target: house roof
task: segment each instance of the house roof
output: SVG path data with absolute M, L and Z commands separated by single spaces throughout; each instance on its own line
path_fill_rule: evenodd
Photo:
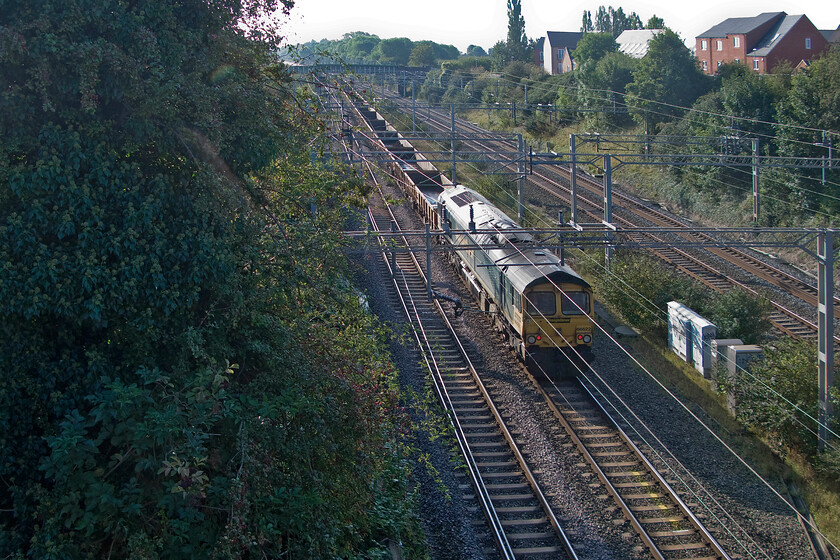
M 545 37 L 538 37 L 535 42 L 535 46 L 537 50 L 541 50 L 543 47 L 545 39 Z
M 571 50 L 576 48 L 578 42 L 584 34 L 581 32 L 561 32 L 547 31 L 547 37 L 550 45 L 555 48 L 562 47 Z
M 641 58 L 646 55 L 652 38 L 663 31 L 662 29 L 649 29 L 645 30 L 625 30 L 615 39 L 619 46 L 619 51 L 634 58 Z
M 820 33 L 825 37 L 826 41 L 832 44 L 840 43 L 840 27 L 836 28 L 838 29 L 832 30 L 820 30 Z
M 767 56 L 770 52 L 799 21 L 806 17 L 803 15 L 786 15 L 769 30 L 754 46 L 753 50 L 746 54 L 748 56 Z
M 785 12 L 768 12 L 752 17 L 729 18 L 696 37 L 701 38 L 717 38 L 737 34 L 746 34 L 763 25 L 775 19 L 780 19 L 786 15 Z

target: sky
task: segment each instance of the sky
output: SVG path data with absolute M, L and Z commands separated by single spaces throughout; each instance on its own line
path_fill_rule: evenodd
M 413 41 L 426 40 L 453 45 L 463 52 L 472 44 L 488 49 L 498 41 L 505 39 L 507 30 L 507 0 L 416 0 L 412 1 L 378 0 L 296 0 L 296 4 L 283 28 L 291 44 L 324 39 L 339 39 L 346 32 L 363 31 L 377 35 L 381 38 L 407 37 Z M 818 29 L 836 29 L 840 23 L 840 3 L 836 0 L 804 0 L 781 2 L 770 0 L 672 0 L 668 1 L 628 0 L 621 2 L 589 2 L 578 0 L 521 0 L 527 36 L 534 39 L 544 35 L 546 31 L 579 31 L 584 9 L 592 12 L 593 20 L 599 5 L 621 7 L 627 15 L 635 11 L 645 23 L 653 14 L 658 16 L 692 47 L 696 36 L 729 17 L 751 17 L 761 13 L 783 11 L 791 15 L 805 14 Z

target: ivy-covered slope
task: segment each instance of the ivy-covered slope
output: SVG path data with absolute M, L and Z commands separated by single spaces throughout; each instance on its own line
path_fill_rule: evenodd
M 269 58 L 279 44 L 268 15 L 291 0 L 224 0 L 212 1 L 36 0 L 0 3 L 0 401 L 0 557 L 94 558 L 363 557 L 385 548 L 389 539 L 412 543 L 403 431 L 392 370 L 378 349 L 375 326 L 344 279 L 338 231 L 348 200 L 359 199 L 359 189 L 311 161 L 311 139 L 318 125 L 291 95 L 289 82 Z

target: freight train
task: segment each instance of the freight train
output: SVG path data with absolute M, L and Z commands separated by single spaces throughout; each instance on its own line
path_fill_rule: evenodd
M 540 248 L 529 234 L 518 231 L 518 225 L 479 193 L 462 185 L 454 185 L 429 162 L 378 113 L 366 105 L 356 105 L 357 112 L 368 131 L 373 150 L 389 155 L 388 169 L 419 213 L 434 229 L 444 230 L 443 241 L 452 244 L 455 250 L 447 253 L 475 296 L 480 310 L 492 315 L 497 328 L 505 334 L 509 344 L 529 367 L 552 373 L 575 373 L 591 356 L 593 337 L 593 299 L 590 285 L 553 253 Z

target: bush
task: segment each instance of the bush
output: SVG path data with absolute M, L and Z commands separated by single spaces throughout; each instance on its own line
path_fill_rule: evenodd
M 770 444 L 781 454 L 791 448 L 796 448 L 811 456 L 817 452 L 817 427 L 814 420 L 818 417 L 817 358 L 813 342 L 784 338 L 765 348 L 765 360 L 751 362 L 749 374 L 741 372 L 733 378 L 726 375 L 720 379 L 721 388 L 734 394 L 737 400 L 737 415 L 746 425 L 763 433 Z M 827 455 L 819 462 L 823 470 L 836 470 L 839 463 L 836 455 Z M 836 408 L 838 394 L 835 387 L 832 396 Z M 838 424 L 836 417 L 832 422 L 831 428 L 836 431 Z

